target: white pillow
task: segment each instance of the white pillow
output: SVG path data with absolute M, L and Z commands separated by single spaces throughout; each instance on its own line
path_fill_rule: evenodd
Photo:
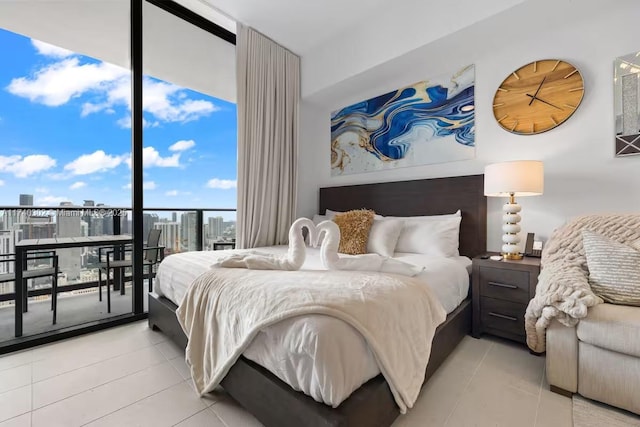
M 450 257 L 459 255 L 459 232 L 461 217 L 454 214 L 435 217 L 407 217 L 403 220 L 404 226 L 398 240 L 395 250 L 395 252 L 416 253 L 435 256 Z
M 462 211 L 458 210 L 454 213 L 450 214 L 433 215 L 423 216 L 418 216 L 402 217 L 388 216 L 384 218 L 402 219 L 415 220 L 439 220 L 449 218 L 461 217 L 461 212 Z
M 392 257 L 399 237 L 404 225 L 404 221 L 397 219 L 375 219 L 371 228 L 367 244 L 367 253 L 376 253 L 383 256 Z
M 343 213 L 344 212 L 329 210 L 331 209 L 326 209 L 325 212 L 326 219 L 333 219 L 336 215 L 337 214 Z M 385 218 L 381 215 L 375 214 L 374 217 L 374 219 L 382 219 Z
M 314 214 L 313 218 L 312 220 L 315 225 L 317 225 L 321 222 L 330 219 L 328 216 L 324 215 L 322 215 Z

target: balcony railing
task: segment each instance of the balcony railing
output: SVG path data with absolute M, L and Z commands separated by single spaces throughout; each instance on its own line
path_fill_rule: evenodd
M 11 206 L 0 206 L 0 210 L 3 214 L 0 230 L 0 258 L 6 254 L 14 252 L 15 243 L 23 239 L 32 239 L 54 237 L 79 237 L 85 235 L 93 236 L 115 234 L 130 234 L 131 226 L 131 208 L 103 206 L 57 206 L 53 207 Z M 228 216 L 232 212 L 236 212 L 235 208 L 153 208 L 146 208 L 143 222 L 144 240 L 150 228 L 162 228 L 161 245 L 165 247 L 165 255 L 178 252 L 201 250 L 213 250 L 219 247 L 227 247 L 235 241 L 235 220 L 224 219 L 222 215 Z M 95 252 L 90 250 L 85 251 L 77 250 L 76 255 L 80 255 L 80 279 L 73 278 L 69 282 L 59 281 L 58 293 L 79 291 L 98 287 L 96 270 L 98 261 Z M 13 304 L 15 297 L 15 290 L 12 283 L 0 284 L 0 307 Z M 29 297 L 47 297 L 51 294 L 50 283 L 41 282 L 30 287 L 27 291 Z M 65 270 L 65 263 L 61 262 L 60 269 L 63 276 L 69 272 Z M 13 263 L 0 263 L 11 269 L 5 272 L 12 272 Z M 162 217 L 168 213 L 169 217 Z

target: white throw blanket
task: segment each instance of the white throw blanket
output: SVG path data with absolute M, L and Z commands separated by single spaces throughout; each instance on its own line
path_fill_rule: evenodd
M 588 281 L 588 268 L 582 241 L 582 230 L 586 229 L 596 232 L 621 243 L 628 243 L 640 239 L 640 215 L 636 214 L 626 215 L 593 215 L 577 217 L 553 233 L 543 252 L 541 273 L 539 277 L 535 296 L 529 303 L 525 316 L 525 327 L 528 346 L 535 352 L 544 352 L 546 348 L 546 329 L 554 318 L 566 326 L 575 326 L 582 318 L 586 317 L 588 308 L 604 301 L 593 293 Z
M 196 389 L 201 394 L 212 391 L 220 382 L 261 329 L 291 317 L 312 314 L 324 314 L 343 320 L 361 333 L 369 345 L 402 413 L 414 405 L 423 383 L 436 327 L 445 320 L 446 311 L 425 285 L 411 278 L 387 274 L 341 271 L 292 271 L 213 269 L 199 276 L 190 287 L 177 311 L 178 318 L 189 339 L 186 355 Z
M 376 254 L 366 254 L 347 257 L 339 255 L 340 230 L 336 223 L 330 220 L 321 222 L 316 226 L 309 218 L 299 218 L 291 226 L 289 232 L 289 249 L 287 254 L 279 256 L 250 250 L 235 252 L 221 259 L 212 265 L 212 267 L 241 268 L 257 270 L 299 270 L 304 263 L 306 255 L 306 243 L 302 232 L 305 227 L 309 234 L 311 244 L 315 247 L 324 233 L 321 246 L 321 258 L 324 267 L 330 270 L 377 271 L 412 276 L 416 275 L 423 271 L 423 268 Z

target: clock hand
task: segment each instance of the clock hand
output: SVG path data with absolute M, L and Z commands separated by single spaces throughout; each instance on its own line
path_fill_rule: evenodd
M 538 98 L 536 98 L 543 84 L 546 79 L 546 75 L 538 87 L 531 100 L 529 104 L 529 106 L 532 105 L 533 101 Z
M 532 98 L 532 101 L 530 102 L 533 102 L 533 100 L 537 100 L 553 107 L 562 111 L 563 109 L 555 105 L 540 98 L 529 94 L 526 94 L 526 96 L 528 96 Z

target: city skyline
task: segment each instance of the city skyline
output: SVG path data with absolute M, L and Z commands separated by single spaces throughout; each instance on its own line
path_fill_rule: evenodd
M 3 146 L 0 158 L 0 205 L 15 206 L 19 193 L 33 195 L 34 206 L 58 206 L 60 202 L 70 202 L 80 207 L 84 200 L 98 200 L 108 206 L 129 207 L 131 202 L 129 71 L 107 63 L 7 31 L 0 29 L 0 50 L 12 61 L 6 61 L 0 71 L 0 136 Z M 219 99 L 146 76 L 144 84 L 144 204 L 149 207 L 202 208 L 236 208 L 236 105 Z M 235 212 L 221 213 L 227 219 L 235 218 Z

